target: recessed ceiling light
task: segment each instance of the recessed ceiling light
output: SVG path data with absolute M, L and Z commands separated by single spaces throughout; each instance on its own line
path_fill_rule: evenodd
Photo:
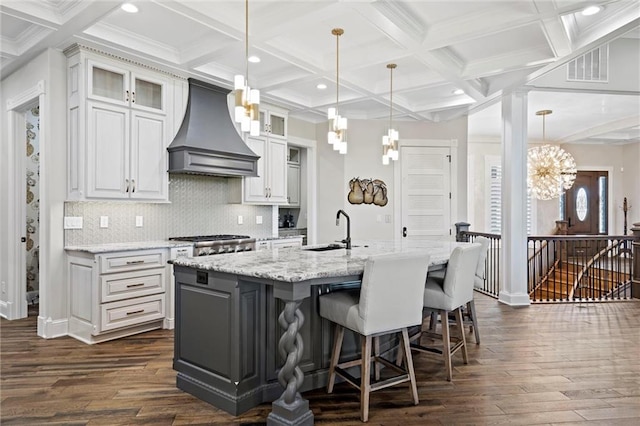
M 598 13 L 603 9 L 599 6 L 594 5 L 592 6 L 587 7 L 581 12 L 583 16 L 590 16 Z
M 318 88 L 316 89 L 323 90 L 327 88 L 327 85 L 323 83 L 318 83 L 316 87 Z
M 461 95 L 465 93 L 464 90 L 460 89 L 457 89 L 452 92 L 455 95 Z
M 255 55 L 253 55 L 248 57 L 248 61 L 252 63 L 257 63 L 261 62 L 261 59 L 257 56 Z
M 121 5 L 121 9 L 126 12 L 131 13 L 137 13 L 138 11 L 138 7 L 131 3 L 124 3 Z

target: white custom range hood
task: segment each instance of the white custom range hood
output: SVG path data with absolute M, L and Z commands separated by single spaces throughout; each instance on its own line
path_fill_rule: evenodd
M 257 176 L 257 162 L 259 158 L 244 142 L 240 136 L 230 116 L 227 104 L 227 97 L 230 91 L 217 86 L 190 78 L 188 102 L 184 119 L 178 132 L 173 141 L 167 149 L 169 154 L 169 173 L 185 173 L 218 176 Z

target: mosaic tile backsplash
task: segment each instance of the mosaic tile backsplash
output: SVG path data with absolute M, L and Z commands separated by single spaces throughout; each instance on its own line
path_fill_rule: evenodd
M 83 216 L 83 229 L 65 230 L 65 245 L 80 245 L 162 240 L 170 237 L 215 234 L 240 234 L 258 238 L 272 236 L 272 207 L 233 204 L 229 201 L 238 198 L 232 192 L 238 187 L 237 182 L 231 182 L 232 178 L 170 174 L 169 193 L 170 203 L 140 203 L 124 201 L 101 201 L 65 202 L 65 216 Z M 108 228 L 100 228 L 100 216 L 108 216 Z M 143 216 L 143 227 L 135 227 L 136 216 Z M 262 216 L 262 224 L 256 225 L 256 216 Z M 243 225 L 238 225 L 238 215 L 243 215 Z

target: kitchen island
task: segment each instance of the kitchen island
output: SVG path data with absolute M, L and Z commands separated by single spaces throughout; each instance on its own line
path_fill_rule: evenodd
M 290 248 L 192 258 L 181 258 L 174 261 L 176 297 L 176 318 L 174 364 L 179 388 L 232 414 L 237 415 L 263 402 L 274 401 L 268 424 L 313 424 L 313 416 L 307 401 L 300 396 L 300 392 L 322 387 L 326 384 L 332 340 L 332 325 L 318 315 L 318 299 L 321 294 L 339 289 L 358 287 L 367 257 L 376 254 L 418 251 L 430 256 L 430 270 L 444 267 L 453 249 L 463 243 L 435 241 L 406 242 L 356 242 L 351 250 L 332 247 Z M 343 356 L 356 358 L 360 346 L 353 336 L 345 337 Z M 382 343 L 383 350 L 391 350 L 395 344 L 391 339 Z M 402 283 L 389 283 L 401 289 Z

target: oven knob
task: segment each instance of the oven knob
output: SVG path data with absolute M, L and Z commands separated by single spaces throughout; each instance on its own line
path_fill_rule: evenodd
M 205 248 L 205 253 L 206 255 L 210 255 L 214 253 L 213 252 L 211 248 L 207 248 L 206 250 Z

